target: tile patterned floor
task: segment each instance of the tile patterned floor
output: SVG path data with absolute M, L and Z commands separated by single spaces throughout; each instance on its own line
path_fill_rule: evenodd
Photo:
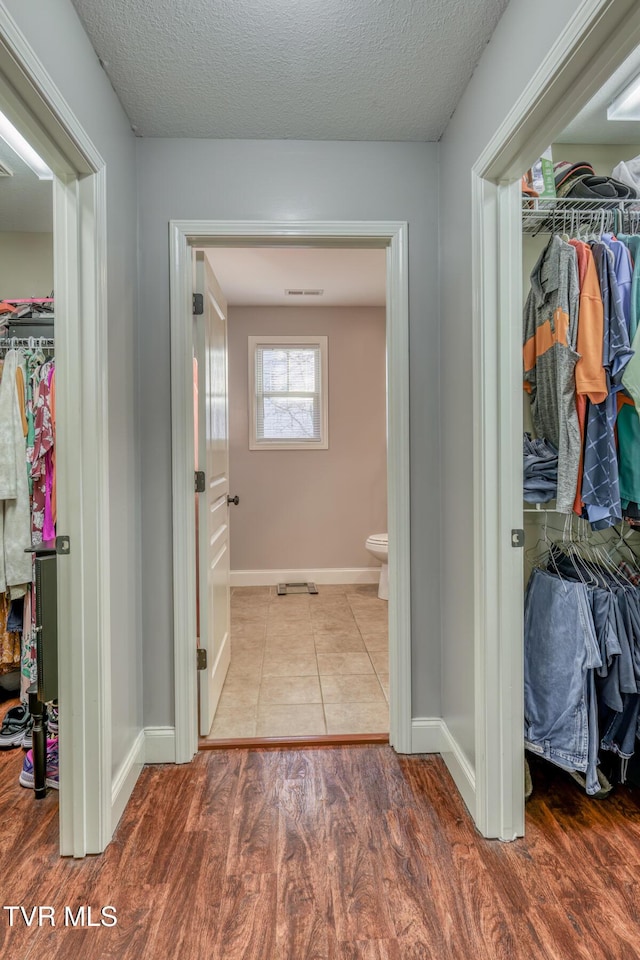
M 377 586 L 318 586 L 319 595 L 295 594 L 279 597 L 272 587 L 233 588 L 231 596 L 231 662 L 209 738 L 271 737 L 388 732 L 388 603 L 377 598 Z

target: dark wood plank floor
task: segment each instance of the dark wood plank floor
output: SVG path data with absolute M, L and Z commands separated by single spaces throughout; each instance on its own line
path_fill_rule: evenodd
M 636 960 L 640 955 L 640 801 L 637 791 L 621 788 L 607 801 L 588 800 L 566 775 L 540 764 L 535 769 L 526 840 L 506 844 L 479 837 L 439 757 L 398 757 L 385 745 L 297 750 L 244 750 L 201 752 L 189 766 L 146 767 L 112 845 L 103 856 L 77 861 L 58 859 L 56 795 L 37 805 L 15 780 L 18 752 L 0 756 L 0 884 L 2 905 L 54 906 L 58 926 L 26 927 L 19 917 L 10 929 L 7 911 L 0 911 L 0 956 L 5 960 L 387 960 Z M 92 906 L 92 922 L 99 922 L 101 906 L 116 906 L 118 926 L 73 928 L 63 925 L 65 905 L 76 911 L 82 904 Z

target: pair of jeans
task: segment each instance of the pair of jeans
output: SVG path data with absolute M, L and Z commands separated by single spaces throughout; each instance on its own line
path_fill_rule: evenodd
M 598 741 L 597 705 L 594 680 L 594 668 L 601 666 L 599 646 L 593 623 L 589 594 L 586 584 L 561 578 L 547 571 L 536 568 L 532 571 L 525 598 L 524 648 L 525 700 L 525 744 L 527 748 L 565 769 L 586 772 L 586 789 L 589 794 L 598 793 L 600 786 L 597 775 Z

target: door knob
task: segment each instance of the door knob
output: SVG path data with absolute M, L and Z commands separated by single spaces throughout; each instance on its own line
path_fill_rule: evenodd
M 227 495 L 227 500 L 228 504 L 234 503 L 232 504 L 237 505 L 239 504 L 239 497 L 240 496 L 236 495 L 234 497 L 228 496 Z

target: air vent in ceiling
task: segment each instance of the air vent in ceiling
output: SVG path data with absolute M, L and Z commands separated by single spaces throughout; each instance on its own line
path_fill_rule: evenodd
M 0 177 L 11 177 L 14 175 L 12 170 L 8 167 L 1 163 L 0 164 Z
M 285 289 L 285 295 L 292 296 L 322 296 L 325 290 L 321 289 Z

